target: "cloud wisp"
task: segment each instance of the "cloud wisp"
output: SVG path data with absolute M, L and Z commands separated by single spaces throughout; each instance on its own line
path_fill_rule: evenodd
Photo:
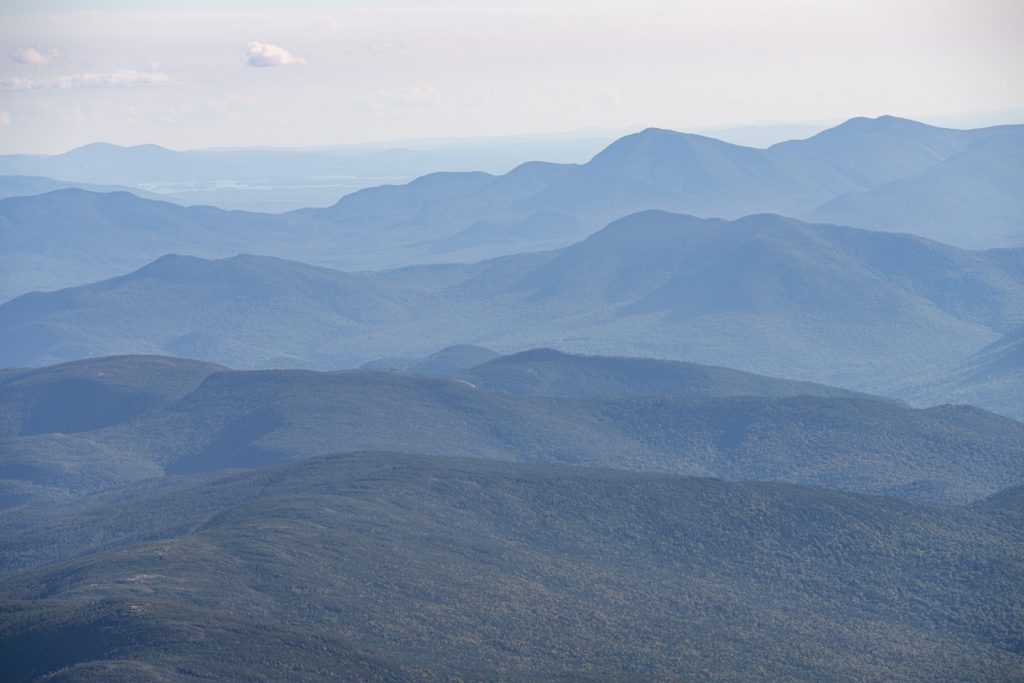
M 159 85 L 169 81 L 169 77 L 165 74 L 157 72 L 145 72 L 132 69 L 122 69 L 114 72 L 104 73 L 81 73 L 46 79 L 36 79 L 16 77 L 0 80 L 0 91 L 13 91 L 55 89 L 63 90 L 81 88 L 114 88 L 147 85 Z
M 247 65 L 253 67 L 273 67 L 302 65 L 306 63 L 305 58 L 293 54 L 285 48 L 275 45 L 250 40 L 245 47 L 245 60 Z

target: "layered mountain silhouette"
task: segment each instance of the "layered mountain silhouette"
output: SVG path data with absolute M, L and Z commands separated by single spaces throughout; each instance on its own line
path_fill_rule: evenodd
M 273 677 L 291 680 L 667 679 L 734 680 L 1012 680 L 1020 669 L 1018 563 L 1012 551 L 1024 541 L 1012 491 L 966 509 L 792 486 L 388 453 L 364 453 L 311 459 L 267 470 L 131 493 L 69 510 L 56 509 L 27 529 L 0 529 L 6 558 L 24 558 L 31 547 L 44 548 L 58 559 L 0 582 L 3 612 L 0 663 L 9 679 L 161 680 L 197 673 L 232 680 Z
M 935 403 L 938 399 L 989 406 L 993 410 L 1019 420 L 1024 420 L 1024 327 L 1006 335 L 960 363 L 922 377 L 898 389 L 895 394 L 919 404 Z
M 0 306 L 0 365 L 39 365 L 96 356 L 151 353 L 179 355 L 239 368 L 263 367 L 274 358 L 289 358 L 288 367 L 350 367 L 383 357 L 415 358 L 451 344 L 471 343 L 505 352 L 546 345 L 574 352 L 681 359 L 877 392 L 899 387 L 936 368 L 958 363 L 1021 325 L 1024 317 L 1024 249 L 966 251 L 910 236 L 809 224 L 768 214 L 732 221 L 706 220 L 654 211 L 631 216 L 566 249 L 507 257 L 466 265 L 429 266 L 371 273 L 346 273 L 275 259 L 245 256 L 213 261 L 181 256 L 166 256 L 129 275 L 83 287 L 25 295 Z
M 167 253 L 169 244 L 201 256 L 225 257 L 237 254 L 253 244 L 253 237 L 265 242 L 271 238 L 265 215 L 226 212 L 210 207 L 183 207 L 167 202 L 146 200 L 128 192 L 94 193 L 73 187 L 37 196 L 16 197 L 0 200 L 0 273 L 1 295 L 24 289 L 51 288 L 47 283 L 95 278 L 96 272 L 109 272 L 112 266 L 126 271 L 137 267 L 139 261 L 151 261 L 154 252 Z M 284 233 L 278 233 L 277 239 L 284 239 Z
M 812 219 L 873 229 L 926 235 L 937 240 L 969 248 L 1022 244 L 1024 240 L 1024 194 L 1018 190 L 1024 186 L 1024 138 L 1018 126 L 995 130 L 989 135 L 974 142 L 966 149 L 919 173 L 880 184 L 869 190 L 851 192 L 834 199 L 808 214 Z
M 887 681 L 1018 680 L 1024 665 L 1024 214 L 1024 125 L 956 131 L 887 116 L 854 119 L 810 137 L 758 149 L 653 127 L 611 142 L 579 138 L 413 142 L 405 149 L 196 150 L 91 145 L 55 156 L 0 156 L 0 264 L 0 668 L 5 681 L 349 680 L 354 681 L 684 680 Z M 158 202 L 137 187 L 231 201 L 264 190 L 269 211 L 279 196 L 342 198 L 277 214 Z M 519 164 L 533 144 L 570 155 Z M 395 176 L 387 168 L 446 170 Z
M 59 190 L 70 189 L 79 189 L 99 193 L 128 192 L 144 198 L 159 201 L 166 200 L 163 196 L 135 188 L 113 185 L 102 185 L 80 182 L 57 180 L 51 178 L 35 176 L 0 175 L 0 199 L 12 197 L 30 196 L 44 194 Z
M 519 376 L 540 374 L 523 367 L 532 354 L 490 361 L 455 379 L 390 371 L 359 370 L 321 373 L 299 370 L 227 371 L 185 360 L 144 357 L 102 359 L 16 374 L 0 383 L 0 402 L 6 433 L 0 441 L 0 472 L 6 505 L 84 495 L 150 479 L 258 467 L 340 451 L 389 450 L 525 462 L 573 464 L 753 480 L 775 480 L 944 502 L 968 502 L 1024 480 L 1024 424 L 974 408 L 947 406 L 923 410 L 830 388 L 684 365 L 652 384 L 639 373 L 631 383 L 623 380 L 624 367 L 650 368 L 645 360 L 556 357 L 543 350 L 533 354 L 532 368 L 541 368 L 549 378 L 587 368 L 574 388 L 535 384 L 528 392 L 497 365 L 519 365 Z M 102 415 L 90 416 L 97 398 L 134 398 L 108 402 Z M 135 387 L 154 383 L 167 387 L 161 394 L 143 394 Z M 493 391 L 473 385 L 472 379 L 490 376 Z M 502 392 L 501 379 L 517 393 Z
M 158 191 L 164 198 L 176 203 L 276 213 L 313 206 L 329 206 L 346 194 L 385 183 L 400 183 L 437 170 L 502 173 L 534 158 L 572 164 L 588 159 L 618 136 L 613 130 L 577 131 L 564 134 L 400 141 L 308 148 L 213 148 L 179 151 L 151 144 L 125 146 L 95 142 L 57 155 L 0 155 L 0 174 L 41 176 L 73 184 L 121 185 Z
M 153 203 L 128 194 L 83 195 L 80 190 L 63 190 L 36 197 L 0 200 L 0 229 L 4 267 L 0 298 L 36 289 L 52 289 L 117 275 L 170 252 L 211 258 L 251 252 L 343 269 L 374 269 L 431 262 L 470 261 L 524 251 L 559 248 L 599 230 L 608 222 L 640 210 L 660 209 L 709 217 L 736 218 L 747 214 L 768 212 L 925 236 L 972 249 L 1024 245 L 1020 219 L 1021 147 L 1024 127 L 1008 126 L 967 131 L 943 129 L 892 117 L 852 120 L 807 139 L 777 144 L 767 149 L 741 147 L 703 136 L 652 128 L 617 140 L 584 165 L 528 162 L 499 177 L 482 172 L 434 173 L 405 184 L 369 188 L 346 196 L 332 206 L 270 215 Z M 949 190 L 970 186 L 971 192 Z

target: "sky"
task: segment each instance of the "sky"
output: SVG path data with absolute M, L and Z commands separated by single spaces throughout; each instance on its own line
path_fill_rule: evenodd
M 466 1 L 338 0 L 334 2 L 134 1 L 5 0 L 0 6 L 0 153 L 56 153 L 97 140 L 129 145 L 152 142 L 176 149 L 223 146 L 316 146 L 411 138 L 501 135 L 564 131 L 591 127 L 617 129 L 657 126 L 684 130 L 765 122 L 833 122 L 859 115 L 890 114 L 922 119 L 965 113 L 1024 109 L 1024 3 L 1019 0 L 634 0 Z

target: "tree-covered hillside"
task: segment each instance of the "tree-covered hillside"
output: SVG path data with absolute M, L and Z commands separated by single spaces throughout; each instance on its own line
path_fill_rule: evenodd
M 325 666 L 342 679 L 424 680 L 444 671 L 470 679 L 596 679 L 988 681 L 1020 680 L 1024 563 L 1021 527 L 999 514 L 999 503 L 976 509 L 944 507 L 825 490 L 568 467 L 370 453 L 319 458 L 117 501 L 65 517 L 73 528 L 90 518 L 108 546 L 79 547 L 80 556 L 7 577 L 0 586 L 4 599 L 2 667 L 14 681 L 58 671 L 58 680 L 171 680 L 188 675 L 233 680 L 327 677 Z

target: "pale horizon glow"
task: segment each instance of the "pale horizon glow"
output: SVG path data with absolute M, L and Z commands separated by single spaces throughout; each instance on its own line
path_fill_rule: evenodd
M 835 122 L 858 115 L 890 114 L 915 118 L 1024 109 L 1024 3 L 1013 1 L 911 0 L 899 3 L 845 0 L 599 1 L 411 2 L 401 0 L 292 3 L 288 5 L 215 1 L 207 3 L 10 2 L 0 12 L 0 152 L 56 153 L 97 140 L 126 145 L 153 143 L 172 148 L 260 146 L 302 147 L 402 139 L 510 135 L 598 128 L 616 130 L 648 126 L 693 129 L 764 122 Z

